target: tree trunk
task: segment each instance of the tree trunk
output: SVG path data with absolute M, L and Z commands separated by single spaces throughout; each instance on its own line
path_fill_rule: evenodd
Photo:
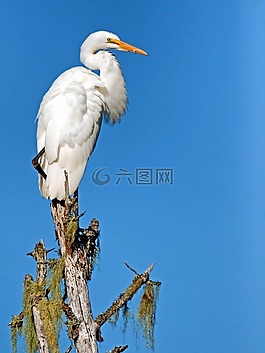
M 87 283 L 86 272 L 84 268 L 88 266 L 86 253 L 87 251 L 83 243 L 77 241 L 79 226 L 77 211 L 77 204 L 71 203 L 51 202 L 51 209 L 56 230 L 56 236 L 57 236 L 61 251 L 61 255 L 65 260 L 65 271 L 64 275 L 68 304 L 76 320 L 76 331 L 73 338 L 74 340 L 77 353 L 98 353 L 96 337 L 96 326 L 92 314 Z M 86 261 L 84 264 L 82 260 Z

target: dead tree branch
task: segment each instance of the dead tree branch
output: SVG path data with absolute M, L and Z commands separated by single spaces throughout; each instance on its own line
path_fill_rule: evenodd
M 42 289 L 40 293 L 39 292 L 37 297 L 33 300 L 32 307 L 32 312 L 34 320 L 34 324 L 38 341 L 38 345 L 39 347 L 40 353 L 49 353 L 49 347 L 45 332 L 44 326 L 40 311 L 38 304 L 43 298 L 46 294 L 45 288 L 45 284 L 47 272 L 47 252 L 43 241 L 36 244 L 35 249 L 31 253 L 27 254 L 31 256 L 36 260 L 37 264 L 36 285 L 37 283 L 38 288 Z
M 35 249 L 31 252 L 26 255 L 32 256 L 36 261 L 37 263 L 37 268 L 36 281 L 37 281 L 39 285 L 41 285 L 45 282 L 47 274 L 47 252 L 48 252 L 45 247 L 43 240 L 40 241 L 40 242 L 36 244 Z
M 154 266 L 154 264 L 153 264 L 142 274 L 136 274 L 132 282 L 127 288 L 112 304 L 106 311 L 96 317 L 95 322 L 96 323 L 98 328 L 99 328 L 107 321 L 111 318 L 111 316 L 118 312 L 118 310 L 124 306 L 135 294 L 141 287 L 143 285 L 149 280 L 149 276 Z M 134 273 L 137 272 L 133 270 Z M 127 267 L 131 268 L 127 265 Z
M 112 350 L 108 353 L 120 353 L 124 351 L 128 348 L 128 345 L 124 345 L 126 346 L 122 346 L 116 347 Z
M 88 286 L 86 281 L 87 277 L 83 264 L 87 262 L 87 249 L 84 244 L 80 239 L 79 232 L 79 217 L 77 216 L 78 204 L 77 196 L 72 199 L 68 197 L 67 202 L 52 201 L 51 205 L 51 209 L 56 231 L 56 235 L 59 243 L 62 258 L 64 258 L 65 264 L 64 276 L 69 306 L 76 319 L 74 344 L 78 353 L 97 353 L 96 330 L 96 326 L 93 319 L 89 296 Z
M 39 310 L 37 306 L 33 305 L 32 310 L 33 315 L 34 319 L 34 325 L 35 327 L 38 340 L 38 344 L 40 353 L 49 353 L 49 349 L 47 340 L 45 336 L 44 327 L 41 317 L 40 311 Z

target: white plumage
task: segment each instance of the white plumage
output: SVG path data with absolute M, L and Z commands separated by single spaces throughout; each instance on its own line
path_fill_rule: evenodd
M 103 115 L 113 123 L 117 122 L 126 109 L 127 101 L 127 96 L 124 79 L 119 65 L 115 57 L 107 50 L 97 51 L 101 49 L 115 49 L 129 51 L 146 55 L 147 53 L 122 41 L 114 34 L 104 31 L 100 31 L 91 34 L 85 41 L 81 47 L 80 60 L 87 67 L 77 67 L 67 70 L 56 79 L 42 100 L 37 117 L 38 122 L 37 135 L 37 145 L 40 167 L 45 174 L 39 175 L 39 186 L 41 194 L 46 198 L 61 200 L 65 199 L 65 170 L 68 175 L 70 195 L 77 189 L 83 176 L 88 159 L 95 146 L 101 126 Z M 99 76 L 90 70 L 100 70 Z

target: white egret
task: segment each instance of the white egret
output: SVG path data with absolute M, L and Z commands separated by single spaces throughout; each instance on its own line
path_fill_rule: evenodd
M 82 45 L 80 53 L 80 60 L 85 66 L 72 68 L 59 75 L 43 98 L 37 116 L 38 123 L 37 132 L 37 145 L 38 155 L 32 160 L 34 167 L 39 171 L 39 190 L 45 198 L 65 200 L 65 171 L 67 172 L 69 185 L 69 193 L 71 194 L 77 190 L 84 173 L 87 162 L 95 146 L 101 126 L 103 115 L 113 123 L 118 122 L 126 109 L 127 103 L 127 94 L 122 71 L 116 59 L 107 49 L 114 49 L 148 55 L 145 51 L 121 41 L 117 35 L 104 31 L 100 31 L 90 34 Z M 90 70 L 100 70 L 99 75 Z

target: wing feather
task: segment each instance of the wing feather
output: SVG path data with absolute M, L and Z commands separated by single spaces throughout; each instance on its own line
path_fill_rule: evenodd
M 81 180 L 89 157 L 95 146 L 99 132 L 102 120 L 102 112 L 104 109 L 104 97 L 97 88 L 103 85 L 98 76 L 80 67 L 68 70 L 61 75 L 53 84 L 44 97 L 37 116 L 38 122 L 37 136 L 38 146 L 38 152 L 45 146 L 45 154 L 41 162 L 42 167 L 47 175 L 47 179 L 39 178 L 39 184 L 41 192 L 44 197 L 53 199 L 56 198 L 60 200 L 65 198 L 64 181 L 64 171 L 67 171 L 69 180 L 69 190 L 72 194 L 77 188 Z

